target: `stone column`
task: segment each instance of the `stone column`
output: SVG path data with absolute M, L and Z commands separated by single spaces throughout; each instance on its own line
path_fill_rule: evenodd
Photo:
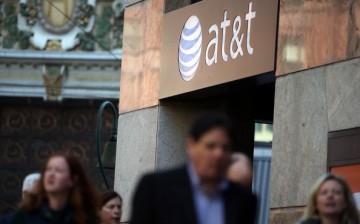
M 360 127 L 360 85 L 360 58 L 332 64 L 278 78 L 276 85 L 274 120 L 274 134 L 271 176 L 270 203 L 271 211 L 270 224 L 280 224 L 295 223 L 301 216 L 311 187 L 319 177 L 327 172 L 328 132 Z
M 273 132 L 273 146 L 271 170 L 270 204 L 271 212 L 270 223 L 275 224 L 295 223 L 302 214 L 308 192 L 313 184 L 320 176 L 326 172 L 327 146 L 327 126 L 326 93 L 324 67 L 297 73 L 287 76 L 277 78 L 276 82 Z
M 164 13 L 189 4 L 189 0 L 176 1 L 164 0 L 127 0 L 124 20 L 122 69 L 121 73 L 120 96 L 118 126 L 118 135 L 115 174 L 115 190 L 121 194 L 124 200 L 122 221 L 127 223 L 130 219 L 130 207 L 133 193 L 139 179 L 144 173 L 153 172 L 157 169 L 168 167 L 185 161 L 185 155 L 183 139 L 187 123 L 197 113 L 189 113 L 186 106 L 175 104 L 160 106 L 158 101 L 160 73 L 160 55 L 163 15 Z
M 127 0 L 124 18 L 122 71 L 121 72 L 120 94 L 118 126 L 118 132 L 115 175 L 115 190 L 120 193 L 123 198 L 123 214 L 122 221 L 126 222 L 130 221 L 130 205 L 132 194 L 138 180 L 139 176 L 145 172 L 154 171 L 155 167 L 156 157 L 155 159 L 158 124 L 159 103 L 158 98 L 160 66 L 161 27 L 164 10 L 164 0 L 148 0 L 144 1 L 134 0 Z
M 358 1 L 347 0 L 343 1 L 319 1 L 285 0 L 280 3 L 277 60 L 277 73 L 273 129 L 274 133 L 271 178 L 270 201 L 271 212 L 270 224 L 295 223 L 302 214 L 310 188 L 319 177 L 327 172 L 327 138 L 328 132 L 360 126 L 359 109 L 360 105 L 359 68 L 359 59 L 349 60 L 360 56 L 359 45 L 360 35 L 358 31 L 360 24 L 360 6 Z

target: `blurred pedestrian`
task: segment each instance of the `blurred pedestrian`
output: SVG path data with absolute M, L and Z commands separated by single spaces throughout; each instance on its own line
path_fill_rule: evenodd
M 40 174 L 38 173 L 32 173 L 28 175 L 27 175 L 24 180 L 23 182 L 22 191 L 22 198 L 23 198 L 29 193 L 33 191 L 35 186 L 37 182 L 40 178 Z M 0 224 L 7 224 L 12 218 L 14 214 L 13 212 L 2 217 L 0 217 Z
M 357 192 L 353 194 L 353 195 L 356 205 L 358 212 L 360 212 L 360 192 Z
M 133 201 L 131 224 L 225 224 L 236 223 L 249 224 L 253 224 L 255 219 L 256 205 L 256 200 L 253 194 L 247 189 L 226 180 L 226 171 L 230 162 L 231 153 L 234 142 L 234 135 L 231 123 L 227 117 L 217 114 L 207 114 L 195 121 L 191 127 L 187 143 L 187 151 L 190 161 L 184 166 L 167 171 L 147 175 L 142 178 L 136 190 Z
M 244 186 L 245 187 L 251 188 L 252 182 L 252 177 L 253 173 L 252 164 L 249 158 L 246 154 L 237 152 L 233 153 L 230 167 L 228 168 L 227 175 L 228 180 L 233 181 L 231 182 L 237 183 Z
M 23 198 L 28 194 L 31 193 L 34 189 L 36 185 L 36 184 L 40 179 L 40 173 L 33 173 L 26 176 L 23 182 L 22 194 Z
M 41 173 L 41 177 L 33 192 L 28 194 L 19 205 L 19 209 L 15 214 L 13 218 L 10 222 L 12 224 L 30 224 L 34 223 L 41 224 L 80 224 L 99 223 L 99 218 L 98 214 L 99 208 L 97 199 L 97 195 L 89 181 L 84 169 L 78 159 L 69 155 L 60 153 L 57 153 L 50 156 L 45 163 Z
M 113 191 L 108 191 L 101 194 L 101 216 L 102 224 L 119 224 L 121 219 L 122 211 L 122 198 L 117 192 Z
M 353 198 L 352 193 L 348 185 L 344 179 L 339 176 L 332 174 L 327 174 L 323 176 L 315 183 L 310 192 L 307 204 L 302 218 L 299 224 L 359 224 L 359 215 L 356 209 L 355 203 Z

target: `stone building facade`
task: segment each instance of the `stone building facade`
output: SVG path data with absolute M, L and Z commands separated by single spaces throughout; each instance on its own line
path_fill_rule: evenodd
M 186 130 L 194 117 L 206 110 L 220 111 L 230 113 L 236 104 L 237 120 L 241 131 L 239 138 L 243 137 L 243 144 L 251 151 L 251 145 L 254 119 L 262 118 L 273 123 L 273 133 L 270 198 L 270 223 L 293 223 L 301 216 L 309 189 L 317 178 L 331 169 L 328 144 L 330 134 L 338 131 L 349 130 L 357 130 L 360 126 L 360 56 L 359 46 L 360 6 L 358 1 L 348 0 L 344 1 L 280 0 L 277 37 L 276 62 L 276 69 L 266 81 L 256 81 L 241 80 L 225 87 L 225 90 L 212 94 L 196 91 L 190 96 L 159 100 L 160 73 L 161 57 L 162 26 L 165 13 L 185 7 L 196 2 L 188 0 L 179 1 L 163 0 L 126 0 L 124 26 L 123 61 L 119 109 L 119 127 L 115 177 L 115 189 L 121 192 L 125 200 L 123 221 L 129 221 L 129 214 L 131 197 L 139 177 L 146 172 L 152 172 L 180 164 L 186 160 L 185 145 Z M 359 164 L 359 155 L 354 155 L 348 165 Z M 271 111 L 264 115 L 256 114 L 257 109 Z M 260 97 L 255 96 L 257 91 L 265 91 Z

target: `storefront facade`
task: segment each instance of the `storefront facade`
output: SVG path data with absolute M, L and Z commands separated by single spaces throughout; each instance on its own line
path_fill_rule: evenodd
M 145 0 L 128 0 L 125 12 L 123 54 L 120 98 L 118 140 L 115 176 L 115 188 L 124 196 L 124 221 L 128 221 L 131 198 L 135 185 L 143 173 L 161 170 L 180 164 L 186 160 L 185 149 L 186 131 L 193 118 L 208 110 L 228 113 L 234 120 L 239 131 L 240 149 L 251 156 L 254 148 L 254 121 L 259 120 L 273 123 L 273 134 L 270 191 L 270 223 L 293 223 L 301 216 L 309 189 L 318 177 L 330 170 L 346 175 L 354 191 L 359 191 L 356 184 L 359 180 L 351 174 L 357 171 L 360 155 L 355 151 L 359 148 L 360 106 L 360 42 L 358 30 L 360 23 L 358 12 L 360 5 L 355 1 L 327 1 L 295 0 L 275 1 L 269 5 L 259 1 L 240 1 L 238 15 L 235 6 L 225 14 L 224 7 L 232 1 L 221 1 L 218 6 L 220 14 L 214 14 L 211 10 L 218 1 L 207 0 L 190 5 L 191 1 Z M 198 20 L 201 25 L 202 56 L 192 64 L 180 63 L 180 53 L 171 53 L 167 46 L 179 45 L 180 35 L 184 26 L 192 14 L 198 16 L 188 28 L 196 27 Z M 226 41 L 220 41 L 227 23 L 230 19 L 226 32 L 231 36 L 237 30 L 236 21 L 241 21 L 238 38 L 232 42 L 239 41 L 242 47 L 242 54 L 234 48 L 224 48 Z M 214 48 L 218 49 L 217 60 L 210 44 L 216 32 L 214 19 L 216 20 L 219 38 Z M 175 13 L 185 18 L 181 21 L 170 21 Z M 254 57 L 259 50 L 263 57 L 251 58 L 252 48 Z M 179 37 L 172 42 L 166 42 L 171 35 Z M 202 74 L 209 74 L 204 80 L 197 78 Z M 236 61 L 237 53 L 242 56 L 243 61 Z M 253 18 L 249 33 L 249 19 Z M 213 78 L 212 73 L 222 76 Z M 263 47 L 254 44 L 266 43 Z M 167 32 L 172 26 L 173 32 Z M 244 37 L 241 43 L 241 32 Z M 174 26 L 176 22 L 182 25 Z

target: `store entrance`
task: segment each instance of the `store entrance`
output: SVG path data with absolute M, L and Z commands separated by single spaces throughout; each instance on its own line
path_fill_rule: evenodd
M 171 154 L 163 164 L 161 161 L 166 156 L 158 157 L 158 169 L 164 169 L 186 161 L 185 143 L 181 144 L 186 135 L 187 130 L 193 119 L 207 112 L 219 112 L 228 114 L 232 120 L 236 129 L 236 143 L 234 149 L 235 152 L 241 152 L 247 155 L 251 160 L 253 167 L 253 178 L 252 187 L 258 199 L 258 212 L 257 223 L 262 224 L 267 224 L 269 216 L 269 194 L 272 142 L 272 126 L 274 110 L 275 84 L 275 73 L 265 74 L 220 85 L 175 96 L 161 101 L 161 112 L 166 119 L 167 125 L 160 125 L 159 128 L 161 146 L 172 146 L 164 148 L 164 153 Z M 180 143 L 175 145 L 173 143 L 178 136 L 182 136 Z M 173 130 L 171 127 L 177 127 Z
M 271 166 L 272 144 L 273 135 L 272 128 L 274 108 L 275 82 L 268 83 L 257 85 L 250 85 L 246 86 L 239 84 L 233 86 L 229 95 L 228 113 L 235 122 L 237 130 L 237 146 L 235 147 L 235 151 L 243 152 L 251 158 L 253 166 L 253 179 L 252 186 L 253 192 L 257 195 L 258 201 L 257 223 L 266 224 L 269 222 L 269 210 L 270 174 Z
M 245 153 L 251 158 L 253 158 L 255 142 L 255 133 L 260 131 L 261 124 L 272 124 L 273 120 L 274 102 L 275 85 L 274 81 L 269 83 L 254 85 L 246 85 L 242 83 L 234 84 L 231 88 L 228 96 L 229 98 L 227 112 L 234 122 L 237 130 L 237 146 L 235 147 L 235 151 L 240 151 Z M 271 142 L 271 139 L 259 139 L 260 142 Z M 267 128 L 271 128 L 271 126 L 267 126 Z

